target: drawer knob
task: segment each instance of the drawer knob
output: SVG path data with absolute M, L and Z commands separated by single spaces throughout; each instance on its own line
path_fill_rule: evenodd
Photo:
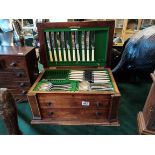
M 52 102 L 48 102 L 47 105 L 50 106 L 52 105 Z
M 28 92 L 24 90 L 22 92 L 23 96 L 24 95 Z
M 16 65 L 16 62 L 13 62 L 9 65 L 12 67 L 16 67 L 17 63 Z
M 96 107 L 99 108 L 101 104 L 99 103 L 101 102 L 96 102 Z
M 48 112 L 48 116 L 51 116 L 55 113 L 52 112 Z
M 18 77 L 22 77 L 22 73 L 17 73 L 16 76 Z
M 100 112 L 96 112 L 96 116 L 99 116 L 103 113 Z
M 20 82 L 20 87 L 24 87 L 25 85 L 25 83 L 23 81 L 21 84 Z

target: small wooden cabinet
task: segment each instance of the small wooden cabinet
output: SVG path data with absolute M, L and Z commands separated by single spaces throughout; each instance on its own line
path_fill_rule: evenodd
M 153 134 L 154 136 L 155 132 L 155 72 L 153 73 L 151 73 L 151 75 L 153 82 L 149 93 L 145 104 L 142 112 L 139 112 L 138 115 L 137 119 L 138 121 L 138 125 L 139 133 L 145 135 L 149 134 Z
M 0 88 L 8 88 L 9 92 L 10 90 L 12 94 L 16 101 L 18 102 L 27 100 L 27 98 L 26 94 L 31 85 L 33 84 L 36 79 L 38 75 L 38 68 L 36 55 L 35 48 L 31 47 L 22 47 L 16 46 L 8 47 L 0 46 Z

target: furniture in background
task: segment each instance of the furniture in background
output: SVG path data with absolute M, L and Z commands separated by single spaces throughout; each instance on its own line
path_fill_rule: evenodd
M 155 25 L 155 20 L 151 19 L 144 19 L 142 20 L 141 29 L 143 29 L 149 27 L 153 25 Z
M 18 125 L 17 112 L 15 101 L 13 97 L 10 92 L 9 92 L 7 88 L 0 88 L 0 115 L 3 119 L 7 128 L 9 134 L 12 135 L 18 135 L 22 134 L 20 130 Z
M 9 92 L 10 90 L 16 102 L 26 101 L 28 99 L 27 98 L 26 94 L 31 85 L 34 83 L 38 75 L 38 67 L 36 55 L 35 48 L 31 47 L 25 47 L 15 46 L 11 47 L 5 46 L 0 46 L 0 87 L 3 88 L 8 88 Z
M 153 73 L 151 73 L 151 75 L 153 82 L 149 93 L 146 101 L 142 112 L 139 112 L 137 117 L 138 125 L 139 134 L 144 135 L 155 135 L 155 72 Z
M 133 35 L 140 30 L 142 21 L 142 19 L 124 19 L 122 33 L 121 37 L 123 41 L 125 41 Z

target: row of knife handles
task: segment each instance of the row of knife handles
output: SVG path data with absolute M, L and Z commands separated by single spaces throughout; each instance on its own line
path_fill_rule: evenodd
M 61 61 L 67 62 L 65 61 L 72 62 L 93 62 L 95 61 L 94 57 L 95 49 L 95 31 L 66 31 L 64 32 L 43 32 L 45 33 L 46 47 L 49 53 L 49 57 L 51 62 L 63 62 Z

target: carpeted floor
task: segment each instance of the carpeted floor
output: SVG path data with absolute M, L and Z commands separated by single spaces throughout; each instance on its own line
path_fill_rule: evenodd
M 144 81 L 146 82 L 142 82 L 135 84 L 128 83 L 122 82 L 117 82 L 122 96 L 119 110 L 119 114 L 120 126 L 118 127 L 112 127 L 92 126 L 61 126 L 41 125 L 31 125 L 30 123 L 32 116 L 28 103 L 22 103 L 17 105 L 18 111 L 18 116 L 19 126 L 21 130 L 24 135 L 43 135 L 47 134 L 58 135 L 134 135 L 138 134 L 137 129 L 137 114 L 141 109 L 142 111 L 147 96 L 152 82 L 151 79 L 149 80 Z M 2 119 L 0 119 L 0 134 L 7 134 L 7 132 L 6 128 Z

